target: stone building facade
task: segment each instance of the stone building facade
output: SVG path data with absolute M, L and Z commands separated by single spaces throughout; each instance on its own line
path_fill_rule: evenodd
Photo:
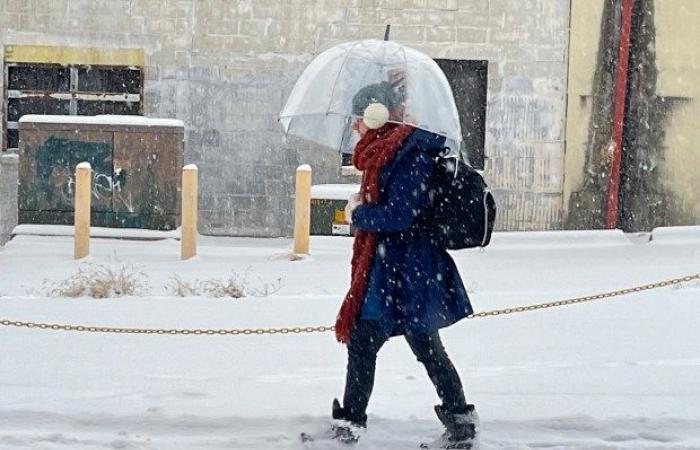
M 504 230 L 540 230 L 561 228 L 564 208 L 564 169 L 570 0 L 292 0 L 281 2 L 274 0 L 0 0 L 0 41 L 4 48 L 22 46 L 46 46 L 89 49 L 108 55 L 109 49 L 132 49 L 143 53 L 143 112 L 146 116 L 182 119 L 186 125 L 185 161 L 200 167 L 200 232 L 208 234 L 267 236 L 283 236 L 291 234 L 294 168 L 306 162 L 314 168 L 314 183 L 340 182 L 340 156 L 335 152 L 284 141 L 277 117 L 297 77 L 316 54 L 339 42 L 368 38 L 383 38 L 386 24 L 392 24 L 392 39 L 408 44 L 437 59 L 487 62 L 484 176 L 495 192 L 500 207 L 497 228 Z

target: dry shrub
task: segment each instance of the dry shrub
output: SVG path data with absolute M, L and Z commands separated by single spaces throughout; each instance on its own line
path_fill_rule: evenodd
M 275 283 L 264 283 L 261 279 L 262 288 L 251 287 L 247 279 L 247 272 L 243 277 L 233 274 L 227 278 L 223 279 L 213 279 L 204 281 L 196 280 L 193 282 L 188 282 L 183 280 L 178 276 L 171 277 L 170 282 L 165 288 L 173 295 L 181 297 L 198 296 L 206 296 L 218 298 L 240 298 L 248 296 L 261 297 L 265 297 L 275 293 L 280 290 L 282 286 L 282 279 L 277 279 Z
M 253 288 L 249 287 L 248 290 L 249 295 L 256 297 L 266 297 L 273 294 L 277 292 L 283 287 L 282 278 L 277 278 L 274 283 L 263 282 L 260 280 L 262 284 L 262 288 Z
M 107 266 L 92 264 L 83 264 L 78 267 L 78 273 L 66 279 L 56 282 L 45 280 L 43 286 L 47 296 L 66 297 L 74 297 L 89 296 L 95 298 L 103 298 L 141 295 L 147 291 L 148 287 L 147 276 L 142 272 L 136 269 L 131 265 L 122 265 L 118 270 Z
M 239 280 L 238 276 L 235 274 L 226 279 L 214 279 L 203 282 L 203 291 L 206 295 L 219 298 L 223 297 L 238 298 L 245 297 L 246 293 L 245 280 Z
M 198 296 L 201 295 L 201 283 L 196 279 L 194 283 L 190 283 L 182 280 L 179 276 L 176 275 L 170 278 L 170 283 L 165 286 L 167 291 L 172 295 L 182 297 Z

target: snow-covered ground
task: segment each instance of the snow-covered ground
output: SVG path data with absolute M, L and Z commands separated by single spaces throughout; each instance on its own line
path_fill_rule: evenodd
M 299 449 L 298 433 L 326 428 L 332 397 L 342 395 L 346 350 L 328 333 L 257 336 L 171 336 L 95 334 L 0 327 L 0 449 Z M 476 404 L 482 420 L 482 449 L 700 449 L 700 282 L 694 282 L 603 301 L 499 317 L 465 320 L 443 332 L 446 348 L 460 371 L 471 402 Z M 72 237 L 20 235 L 0 249 L 0 319 L 114 326 L 189 328 L 289 327 L 331 325 L 349 280 L 350 239 L 313 237 L 310 257 L 295 262 L 289 259 L 290 240 L 201 237 L 198 258 L 179 262 L 179 242 L 173 238 L 153 241 L 93 239 L 91 262 L 102 265 L 133 264 L 147 275 L 151 289 L 142 297 L 107 299 L 47 298 L 41 287 L 44 280 L 58 281 L 76 273 L 79 263 L 72 261 Z M 461 251 L 454 254 L 477 311 L 542 302 L 637 285 L 700 272 L 700 228 L 658 230 L 650 243 L 643 236 L 631 239 L 618 232 L 501 233 L 485 251 Z M 403 340 L 393 338 L 380 353 L 375 390 L 371 400 L 369 430 L 356 449 L 410 449 L 442 432 L 431 408 L 438 400 L 427 377 Z M 250 286 L 261 289 L 280 280 L 282 288 L 268 297 L 235 299 L 173 297 L 164 289 L 174 275 L 187 282 L 229 277 L 232 273 L 245 274 Z

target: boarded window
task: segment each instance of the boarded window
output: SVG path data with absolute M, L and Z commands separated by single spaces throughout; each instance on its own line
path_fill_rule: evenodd
M 70 92 L 70 68 L 61 66 L 44 65 L 10 65 L 8 68 L 8 89 L 12 90 L 29 91 L 66 92 Z
M 138 115 L 140 106 L 139 102 L 111 101 L 87 101 L 79 100 L 77 106 L 78 115 L 96 115 L 107 114 L 130 115 Z
M 70 100 L 61 100 L 50 97 L 36 97 L 12 98 L 8 99 L 8 115 L 7 119 L 14 122 L 18 121 L 21 116 L 28 114 L 45 114 L 68 115 L 70 111 Z
M 88 92 L 103 92 L 120 93 L 139 94 L 141 91 L 141 82 L 140 71 L 134 70 L 127 68 L 83 68 L 78 70 L 78 90 Z
M 4 128 L 3 150 L 18 148 L 18 122 L 21 117 L 28 114 L 74 115 L 92 115 L 105 114 L 142 115 L 142 96 L 143 86 L 142 69 L 135 67 L 111 66 L 97 66 L 19 63 L 5 63 L 5 77 L 7 81 L 4 102 Z
M 459 114 L 463 140 L 462 154 L 475 169 L 483 169 L 485 160 L 484 146 L 485 142 L 485 130 L 487 91 L 487 61 L 456 60 L 438 59 L 436 61 L 445 74 L 452 89 Z

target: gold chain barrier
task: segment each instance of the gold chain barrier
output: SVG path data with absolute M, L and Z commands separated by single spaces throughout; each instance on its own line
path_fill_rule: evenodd
M 700 273 L 692 275 L 658 282 L 649 284 L 602 293 L 551 302 L 489 311 L 472 314 L 467 318 L 477 318 L 510 314 L 575 304 L 610 298 L 650 290 L 661 288 L 673 285 L 678 285 L 683 282 L 689 282 L 695 280 L 700 280 Z
M 0 325 L 29 328 L 81 332 L 131 334 L 180 335 L 253 335 L 296 334 L 334 331 L 334 326 L 266 328 L 220 329 L 167 329 L 145 328 L 107 327 L 29 322 L 0 319 Z M 586 296 L 545 303 L 529 305 L 475 313 L 467 317 L 471 319 L 512 314 L 569 305 L 593 301 L 661 288 L 695 280 L 700 280 L 700 273 L 639 286 Z

